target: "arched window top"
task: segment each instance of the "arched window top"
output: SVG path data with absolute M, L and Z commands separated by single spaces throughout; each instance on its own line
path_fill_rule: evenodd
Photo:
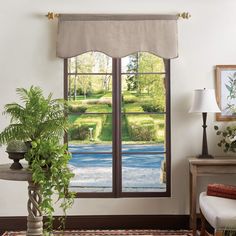
M 95 51 L 90 51 L 69 59 L 69 63 L 68 72 L 71 73 L 112 73 L 112 58 L 104 53 Z M 124 73 L 128 72 L 145 73 L 149 72 L 150 73 L 156 73 L 165 72 L 165 67 L 163 58 L 157 56 L 151 53 L 147 52 L 138 52 L 129 55 L 122 58 L 122 72 Z M 132 61 L 135 66 L 135 70 L 131 72 L 131 70 L 128 66 Z
M 139 52 L 132 54 L 122 58 L 122 72 L 124 73 L 128 72 L 145 73 L 164 73 L 165 71 L 165 67 L 163 58 L 161 58 L 151 53 L 145 52 Z M 129 66 L 129 65 L 133 63 L 135 66 L 134 70 L 133 72 Z
M 78 56 L 70 58 L 69 61 L 69 68 L 68 66 L 69 73 L 112 73 L 112 58 L 101 52 L 90 51 L 82 54 Z

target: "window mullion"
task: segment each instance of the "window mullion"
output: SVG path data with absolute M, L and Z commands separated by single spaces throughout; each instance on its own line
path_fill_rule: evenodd
M 164 60 L 165 66 L 166 76 L 165 81 L 166 99 L 166 128 L 165 132 L 166 140 L 166 176 L 167 174 L 166 179 L 167 183 L 166 188 L 166 193 L 169 197 L 171 194 L 171 190 L 170 192 L 171 186 L 171 113 L 170 109 L 171 105 L 171 96 L 170 77 L 170 60 L 166 60 L 168 59 Z
M 113 66 L 113 94 L 112 101 L 113 107 L 112 105 L 113 115 L 113 190 L 116 197 L 119 197 L 121 192 L 121 59 L 117 58 L 113 58 L 113 62 L 112 60 Z

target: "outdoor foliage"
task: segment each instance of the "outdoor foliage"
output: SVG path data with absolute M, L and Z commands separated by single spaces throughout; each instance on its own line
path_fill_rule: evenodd
M 126 117 L 128 127 L 128 131 L 132 141 L 155 141 L 156 139 L 156 127 L 153 118 L 152 118 L 147 114 L 135 115 L 127 114 Z M 137 106 L 131 105 L 129 103 L 129 106 L 127 105 L 124 110 L 126 113 L 129 112 L 137 111 L 141 112 L 143 111 L 142 107 L 135 105 Z
M 128 131 L 132 141 L 155 141 L 156 139 L 156 131 L 153 119 L 145 115 L 140 116 L 142 115 L 137 116 L 131 115 L 127 115 L 126 117 L 128 125 Z
M 124 113 L 122 124 L 122 133 L 125 134 L 125 141 L 130 142 L 164 142 L 165 125 L 164 116 L 155 116 L 147 114 L 137 114 L 139 115 L 126 114 L 129 112 L 159 112 L 161 113 L 165 111 L 165 79 L 163 74 L 144 74 L 146 73 L 165 72 L 163 60 L 149 53 L 139 53 L 128 56 L 127 71 L 131 74 L 123 75 L 124 80 L 122 83 L 122 110 Z M 106 75 L 86 75 L 87 84 L 90 84 L 85 91 L 86 84 L 79 81 L 85 79 L 80 76 L 69 77 L 69 111 L 71 114 L 69 115 L 70 127 L 68 134 L 69 140 L 74 143 L 88 143 L 93 142 L 100 143 L 112 140 L 112 122 L 111 115 L 98 113 L 112 113 L 112 81 L 110 76 Z M 75 59 L 72 59 L 69 70 L 73 72 L 86 73 L 92 73 L 96 72 L 103 73 L 111 73 L 111 62 L 106 55 L 97 53 L 87 53 Z M 146 72 L 138 75 L 138 72 Z M 76 115 L 75 113 L 85 113 Z
M 141 105 L 144 111 L 147 112 L 164 112 L 163 108 L 162 106 L 157 104 L 158 105 L 156 105 L 152 103 L 145 103 Z
M 147 95 L 152 97 L 152 105 L 159 107 L 158 109 L 163 111 L 165 107 L 165 87 L 163 81 L 163 75 L 159 74 L 142 74 L 138 75 L 136 74 L 132 74 L 127 76 L 126 83 L 127 81 L 127 90 L 132 92 L 136 92 L 137 96 L 142 95 Z M 130 60 L 128 66 L 127 72 L 132 73 L 144 73 L 165 72 L 163 60 L 159 58 L 154 55 L 147 53 L 139 53 L 129 56 Z
M 125 104 L 138 102 L 138 97 L 134 95 L 127 91 L 125 92 L 124 92 L 122 96 L 122 100 Z
M 71 103 L 68 107 L 68 111 L 74 113 L 72 112 L 77 113 L 77 112 L 80 113 L 84 113 L 87 109 L 87 107 L 77 104 L 75 104 Z
M 107 114 L 94 115 L 92 114 L 83 114 L 74 119 L 69 130 L 69 140 L 97 140 L 98 136 L 101 134 L 102 128 L 107 118 Z M 110 106 L 106 105 L 102 104 L 103 105 L 93 105 L 89 107 L 88 106 L 87 112 L 94 112 L 96 111 L 101 113 L 102 112 L 108 112 L 110 108 L 108 107 Z M 91 131 L 89 130 L 92 129 Z
M 93 93 L 94 86 L 96 86 L 96 90 L 105 91 L 110 91 L 111 87 L 111 76 L 109 75 L 100 76 L 88 75 L 82 75 L 80 76 L 70 76 L 68 87 L 69 87 L 68 92 L 68 96 L 69 100 L 76 100 L 81 94 L 85 100 Z M 84 54 L 74 58 L 70 58 L 69 68 L 69 72 L 88 73 L 93 72 L 97 70 L 102 73 L 107 73 L 111 72 L 111 59 L 104 54 L 92 52 L 84 53 Z

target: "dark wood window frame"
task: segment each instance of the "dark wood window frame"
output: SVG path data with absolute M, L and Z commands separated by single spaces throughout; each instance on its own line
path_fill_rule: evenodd
M 112 73 L 68 73 L 68 59 L 64 59 L 64 97 L 67 101 L 68 95 L 68 75 L 101 75 L 108 74 L 112 75 L 113 82 L 112 85 L 112 89 L 113 93 L 112 100 L 113 107 L 112 112 L 112 121 L 114 129 L 113 132 L 112 148 L 112 152 L 103 152 L 105 153 L 97 152 L 92 152 L 98 154 L 112 154 L 113 161 L 112 168 L 112 192 L 83 192 L 77 193 L 77 197 L 84 198 L 109 198 L 132 197 L 171 197 L 171 128 L 170 99 L 170 59 L 163 59 L 165 67 L 165 72 L 161 73 L 121 73 L 121 58 L 112 58 Z M 121 107 L 121 76 L 125 74 L 165 74 L 166 105 L 166 114 L 165 137 L 166 137 L 165 141 L 166 169 L 166 192 L 122 192 L 122 155 L 127 153 L 124 152 L 122 153 L 121 130 L 121 114 L 122 116 Z M 150 152 L 153 154 L 163 154 L 163 152 Z M 158 114 L 156 113 L 145 112 L 141 114 Z M 132 112 L 131 114 L 137 114 L 140 112 Z M 65 142 L 67 142 L 67 135 L 65 135 Z M 81 114 L 79 113 L 72 113 L 75 114 Z

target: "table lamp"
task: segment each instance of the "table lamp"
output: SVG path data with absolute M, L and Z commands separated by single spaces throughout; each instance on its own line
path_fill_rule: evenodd
M 206 123 L 207 117 L 207 113 L 214 113 L 221 112 L 217 104 L 215 96 L 215 90 L 213 89 L 209 89 L 203 88 L 205 89 L 198 89 L 194 90 L 194 93 L 192 105 L 189 111 L 191 113 L 202 113 L 203 123 L 202 128 L 203 126 L 203 133 L 202 150 L 202 154 L 197 157 L 200 158 L 206 159 L 210 158 L 214 157 L 210 155 L 208 153 L 207 136 L 206 131 L 207 126 Z

